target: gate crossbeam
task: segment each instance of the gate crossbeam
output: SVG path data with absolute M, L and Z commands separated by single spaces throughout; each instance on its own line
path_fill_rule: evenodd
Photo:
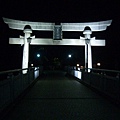
M 58 40 L 54 40 L 50 38 L 32 38 L 31 41 L 30 45 L 68 45 L 81 46 L 85 46 L 85 39 L 66 39 Z M 105 46 L 105 40 L 102 40 L 93 38 L 92 40 L 91 38 L 91 46 Z M 24 39 L 22 38 L 10 38 L 9 40 L 9 44 L 19 44 L 23 45 L 24 43 Z
M 112 21 L 113 20 L 108 20 L 106 21 L 94 22 L 80 23 L 61 23 L 62 27 L 62 31 L 84 31 L 84 28 L 87 26 L 91 28 L 91 31 L 101 31 L 106 30 L 107 26 L 110 26 Z
M 24 27 L 27 25 L 31 26 L 32 30 L 36 30 L 47 31 L 53 31 L 53 27 L 55 24 L 55 23 L 41 22 L 32 22 L 26 21 L 16 20 L 5 18 L 3 18 L 4 22 L 9 25 L 9 28 L 13 29 L 24 30 Z

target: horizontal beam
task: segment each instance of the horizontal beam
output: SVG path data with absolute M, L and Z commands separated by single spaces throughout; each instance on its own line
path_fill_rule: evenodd
M 97 39 L 95 40 L 91 40 L 90 42 L 91 46 L 105 46 L 105 40 L 101 39 Z
M 54 27 L 55 23 L 39 22 L 34 22 L 24 21 L 16 20 L 5 18 L 3 18 L 4 21 L 7 25 L 8 23 L 9 28 L 14 29 L 23 30 L 26 25 L 30 25 L 33 31 L 34 30 L 42 30 L 45 31 L 43 30 L 49 31 L 53 31 L 53 25 Z
M 85 46 L 85 40 L 83 39 L 69 39 L 55 40 L 47 38 L 34 38 L 32 39 L 30 44 L 33 45 L 64 45 L 79 46 Z M 9 40 L 9 44 L 24 44 L 24 39 L 18 38 L 10 38 Z M 91 41 L 91 46 L 105 46 L 105 40 L 91 40 L 90 43 Z
M 32 45 L 74 45 L 72 46 L 76 45 L 74 46 L 79 45 L 77 46 L 81 45 L 84 45 L 84 40 L 74 39 L 64 39 L 60 40 L 46 39 L 33 39 L 31 42 Z
M 86 26 L 82 26 L 72 25 L 63 25 L 62 27 L 62 31 L 84 31 L 84 30 Z M 103 26 L 105 25 L 101 26 L 97 25 L 99 26 L 90 25 L 86 25 L 89 26 L 91 29 L 91 31 L 103 31 L 107 29 L 107 26 Z
M 79 23 L 61 23 L 62 27 L 62 31 L 84 31 L 84 29 L 86 26 L 90 27 L 92 31 L 101 31 L 106 30 L 107 26 L 110 26 L 112 21 L 113 20 L 107 20 L 107 21 L 93 22 Z
M 90 22 L 76 23 L 61 23 L 61 25 L 74 25 L 81 26 L 94 25 L 105 25 L 109 26 L 111 24 L 112 20 L 107 20 L 105 21 L 94 22 Z
M 37 26 L 29 24 L 25 24 L 25 25 L 21 24 L 23 25 L 19 24 L 15 24 L 9 23 L 8 26 L 9 24 L 9 28 L 14 29 L 20 30 L 24 30 L 24 27 L 27 25 L 30 25 L 33 31 L 34 30 L 47 31 L 53 31 L 53 25 L 43 25 Z
M 24 39 L 22 38 L 9 38 L 9 44 L 24 44 Z
M 30 25 L 33 31 L 34 30 L 49 31 L 53 31 L 53 30 L 55 23 L 39 22 L 32 22 L 26 21 L 16 20 L 5 18 L 3 18 L 4 21 L 7 25 L 8 23 L 9 28 L 21 30 L 23 30 L 26 25 Z M 107 26 L 110 26 L 112 21 L 113 20 L 108 20 L 106 21 L 94 22 L 78 23 L 61 23 L 62 27 L 62 31 L 84 31 L 84 29 L 86 26 L 90 27 L 92 31 L 102 31 L 107 29 Z

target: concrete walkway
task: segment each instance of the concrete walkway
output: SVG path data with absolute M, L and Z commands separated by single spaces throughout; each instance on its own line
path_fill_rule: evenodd
M 72 78 L 68 78 L 65 76 L 65 72 L 57 71 L 46 71 L 44 77 L 40 79 L 39 79 L 35 85 L 33 87 L 26 95 L 14 108 L 6 117 L 5 120 L 120 120 L 120 108 L 117 107 L 105 99 L 98 95 L 88 88 Z

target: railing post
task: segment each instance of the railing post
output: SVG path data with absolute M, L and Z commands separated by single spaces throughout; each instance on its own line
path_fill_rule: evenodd
M 10 99 L 12 103 L 14 99 L 14 83 L 13 74 L 11 74 L 13 73 L 9 74 L 10 84 Z
M 31 70 L 31 74 L 32 78 L 31 77 L 32 81 L 31 79 L 32 82 L 34 79 L 34 68 L 32 66 Z
M 28 78 L 28 86 L 30 83 L 30 68 L 28 68 L 28 74 L 27 72 Z
M 118 92 L 118 100 L 120 103 L 120 73 L 118 73 L 118 77 L 119 83 L 118 81 L 119 85 L 118 83 L 119 90 L 118 88 L 119 91 Z
M 24 89 L 23 82 L 23 75 L 22 70 L 19 72 L 20 78 L 21 89 L 21 93 L 23 89 Z

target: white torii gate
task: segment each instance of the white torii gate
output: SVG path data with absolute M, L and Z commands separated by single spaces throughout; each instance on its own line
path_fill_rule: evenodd
M 25 34 L 23 37 L 21 35 L 20 38 L 9 38 L 9 44 L 19 44 L 23 45 L 24 44 L 23 54 L 22 69 L 27 68 L 28 68 L 29 48 L 29 44 L 32 45 L 70 45 L 81 46 L 85 46 L 85 67 L 88 68 L 92 68 L 92 55 L 91 46 L 105 46 L 105 40 L 101 39 L 99 39 L 99 40 L 94 37 L 92 39 L 91 36 L 92 32 L 97 31 L 102 31 L 107 29 L 107 26 L 110 26 L 112 21 L 112 20 L 103 21 L 97 22 L 77 23 L 62 23 L 59 25 L 55 25 L 55 23 L 37 22 L 33 22 L 16 20 L 5 18 L 3 18 L 4 21 L 7 25 L 8 23 L 9 28 L 14 29 L 23 30 Z M 61 30 L 64 31 L 82 31 L 84 35 L 84 37 L 81 37 L 80 35 L 80 39 L 66 39 L 56 40 L 48 38 L 35 38 L 35 36 L 31 36 L 32 30 L 45 31 L 54 31 L 54 27 L 56 26 L 61 27 Z M 27 71 L 25 70 L 23 70 L 23 74 L 27 73 Z

